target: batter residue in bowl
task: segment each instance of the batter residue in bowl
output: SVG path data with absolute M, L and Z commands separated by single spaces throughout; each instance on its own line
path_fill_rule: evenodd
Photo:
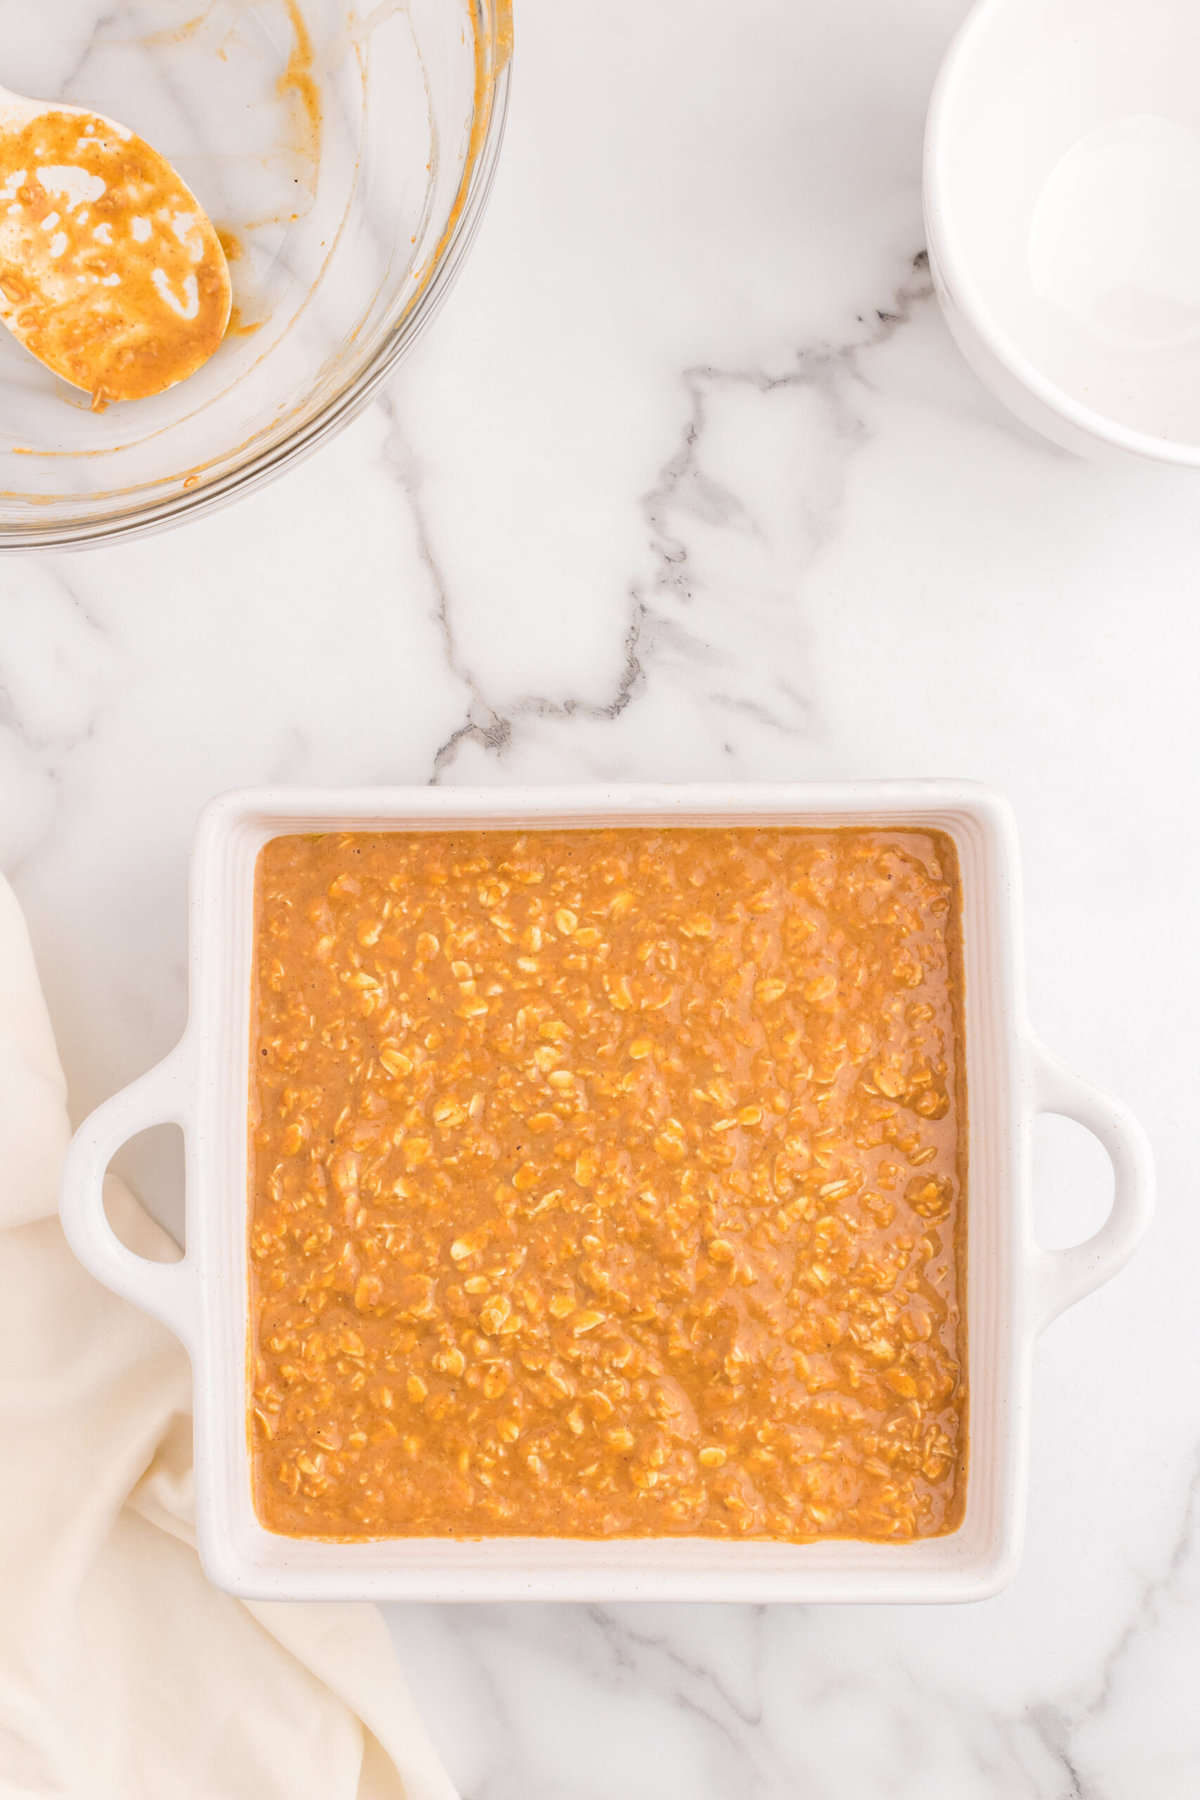
M 0 315 L 30 351 L 66 380 L 91 394 L 93 407 L 156 394 L 189 376 L 209 358 L 224 336 L 230 310 L 226 261 L 215 231 L 186 185 L 146 142 L 95 115 L 57 111 L 39 115 L 20 129 L 0 133 Z

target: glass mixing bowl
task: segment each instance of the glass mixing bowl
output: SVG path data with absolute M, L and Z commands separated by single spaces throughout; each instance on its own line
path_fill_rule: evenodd
M 202 371 L 161 396 L 93 413 L 86 398 L 48 372 L 0 329 L 0 548 L 93 544 L 170 524 L 252 489 L 348 421 L 403 355 L 444 296 L 477 227 L 495 169 L 507 106 L 511 45 L 511 0 L 150 0 L 113 7 L 112 0 L 55 0 L 53 31 L 27 0 L 0 0 L 0 32 L 6 84 L 21 92 L 91 107 L 129 124 L 170 158 L 203 202 L 225 239 L 234 285 L 235 314 L 225 343 Z

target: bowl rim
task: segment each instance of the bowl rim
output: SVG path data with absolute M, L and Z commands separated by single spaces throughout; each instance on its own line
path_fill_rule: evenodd
M 155 533 L 201 517 L 257 489 L 317 449 L 363 410 L 443 305 L 478 230 L 496 174 L 508 116 L 513 55 L 511 0 L 466 0 L 476 39 L 477 85 L 473 124 L 479 119 L 481 89 L 487 118 L 477 156 L 464 167 L 454 205 L 460 209 L 435 250 L 431 270 L 370 361 L 305 425 L 276 444 L 254 451 L 241 463 L 208 482 L 145 502 L 134 501 L 126 510 L 97 521 L 74 519 L 54 524 L 0 523 L 0 553 L 93 548 Z M 481 55 L 488 58 L 487 70 L 481 74 Z
M 956 85 L 976 47 L 975 38 L 1012 0 L 977 0 L 956 30 L 937 72 L 927 114 L 923 150 L 924 215 L 930 262 L 954 305 L 1002 368 L 1037 400 L 1068 425 L 1116 449 L 1179 467 L 1200 467 L 1200 442 L 1168 438 L 1126 426 L 1081 402 L 1041 372 L 994 316 L 987 298 L 954 243 L 946 194 L 946 173 L 953 154 L 953 132 L 948 116 L 956 97 Z

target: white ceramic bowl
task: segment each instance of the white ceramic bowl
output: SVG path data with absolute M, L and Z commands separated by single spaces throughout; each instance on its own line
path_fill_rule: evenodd
M 247 792 L 218 799 L 205 811 L 195 843 L 191 896 L 191 1017 L 183 1040 L 163 1063 L 92 1113 L 71 1144 L 62 1199 L 63 1224 L 76 1255 L 107 1285 L 165 1321 L 188 1346 L 194 1370 L 197 1531 L 204 1564 L 214 1582 L 238 1594 L 277 1598 L 892 1601 L 966 1600 L 990 1595 L 1015 1572 L 1021 1539 L 1029 1439 L 1030 1377 L 1035 1336 L 1050 1319 L 1116 1272 L 1133 1250 L 1150 1217 L 1152 1177 L 1149 1150 L 1138 1126 L 1120 1107 L 1062 1070 L 1038 1045 L 1026 1023 L 1020 949 L 1017 848 L 1006 804 L 975 787 L 926 782 L 816 786 Z M 421 830 L 620 824 L 757 823 L 907 825 L 946 830 L 958 846 L 963 881 L 969 1153 L 967 1301 L 971 1447 L 966 1514 L 961 1528 L 945 1537 L 894 1545 L 845 1541 L 799 1544 L 703 1540 L 398 1540 L 344 1544 L 290 1539 L 263 1530 L 252 1507 L 246 1419 L 247 1127 L 254 871 L 259 848 L 278 833 L 356 828 Z M 187 1256 L 177 1264 L 148 1263 L 125 1249 L 108 1226 L 101 1191 L 110 1157 L 132 1135 L 162 1120 L 179 1122 L 186 1136 Z M 1109 1151 L 1117 1177 L 1112 1211 L 1096 1236 L 1078 1247 L 1049 1254 L 1034 1242 L 1030 1189 L 1030 1126 L 1041 1111 L 1064 1113 L 1090 1128 Z
M 925 213 L 931 272 L 952 333 L 977 373 L 1022 420 L 1063 446 L 1088 455 L 1131 454 L 1189 466 L 1200 466 L 1200 235 L 1200 5 L 1187 0 L 979 0 L 954 39 L 937 80 L 926 128 Z

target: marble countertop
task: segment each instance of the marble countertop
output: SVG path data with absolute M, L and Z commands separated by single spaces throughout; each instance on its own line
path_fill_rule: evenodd
M 78 1115 L 168 1050 L 185 1018 L 185 860 L 196 811 L 214 790 L 253 782 L 465 782 L 964 775 L 995 785 L 1014 801 L 1024 841 L 1031 1015 L 1045 1039 L 1075 1070 L 1127 1099 L 1152 1132 L 1162 1185 L 1158 1225 L 1128 1271 L 1051 1327 L 1038 1350 L 1028 1543 L 1021 1575 L 999 1599 L 964 1608 L 393 1608 L 396 1642 L 439 1745 L 468 1800 L 928 1800 L 1180 1800 L 1200 1789 L 1200 1335 L 1197 1331 L 1197 961 L 1200 494 L 1189 476 L 1085 466 L 1032 439 L 1000 413 L 958 359 L 930 295 L 922 248 L 918 166 L 923 108 L 961 2 L 614 0 L 588 17 L 551 0 L 521 0 L 510 135 L 489 216 L 450 305 L 389 389 L 337 442 L 255 498 L 177 534 L 78 556 L 5 561 L 0 589 L 0 853 L 28 911 Z M 1045 1242 L 1063 1244 L 1096 1228 L 1108 1201 L 1107 1163 L 1080 1130 L 1053 1122 L 1038 1127 L 1038 1207 Z M 154 1146 L 142 1156 L 142 1188 L 169 1210 L 169 1165 Z

